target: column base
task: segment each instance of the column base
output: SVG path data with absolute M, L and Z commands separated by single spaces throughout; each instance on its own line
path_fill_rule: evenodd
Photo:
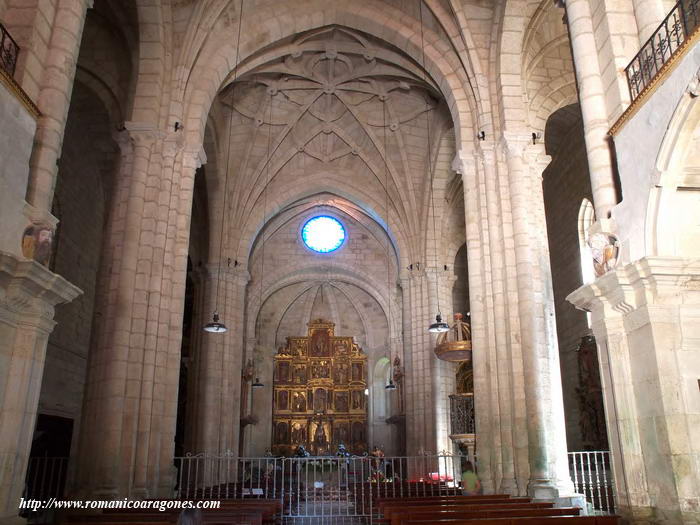
M 539 501 L 553 501 L 559 497 L 559 489 L 553 484 L 551 480 L 545 479 L 540 480 L 530 480 L 527 489 L 527 495 L 534 500 Z
M 18 515 L 16 516 L 10 516 L 0 517 L 0 525 L 27 525 L 27 520 Z
M 499 489 L 499 493 L 506 494 L 513 496 L 518 496 L 518 488 L 516 480 L 512 478 L 509 479 L 503 478 Z
M 620 507 L 617 512 L 626 522 L 632 525 L 672 524 L 683 523 L 700 523 L 700 511 L 694 512 L 695 511 L 685 512 L 679 509 L 663 509 L 656 507 Z

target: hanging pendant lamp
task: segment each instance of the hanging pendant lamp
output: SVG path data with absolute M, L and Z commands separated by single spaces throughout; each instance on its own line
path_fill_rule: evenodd
M 255 381 L 251 384 L 252 388 L 257 388 L 255 389 L 263 388 L 264 386 L 264 384 L 260 381 L 259 377 L 256 377 Z
M 211 333 L 224 333 L 228 330 L 226 326 L 221 321 L 220 323 L 219 315 L 216 310 L 213 314 L 212 322 L 207 323 L 204 327 L 204 331 Z
M 426 111 L 427 131 L 427 164 L 430 177 L 430 198 L 432 210 L 433 237 L 437 246 L 436 221 L 436 212 L 434 198 L 434 171 L 432 167 L 431 137 L 430 118 L 428 111 Z M 438 311 L 434 323 L 431 323 L 428 328 L 429 333 L 443 333 L 449 331 L 449 325 L 442 320 L 440 309 L 440 298 L 438 269 L 437 264 L 435 269 L 436 275 L 435 284 L 437 305 Z M 422 68 L 425 75 L 425 52 L 423 22 L 423 0 L 419 0 L 419 11 L 421 38 Z M 425 80 L 426 86 L 428 83 L 426 74 Z
M 393 391 L 397 389 L 392 377 L 390 377 L 389 382 L 385 387 L 385 390 L 389 391 Z
M 436 319 L 434 323 L 430 324 L 428 331 L 431 333 L 443 333 L 449 331 L 449 326 L 446 322 L 442 321 L 441 313 L 436 314 Z
M 233 76 L 231 99 L 231 108 L 229 125 L 228 144 L 224 190 L 221 221 L 219 255 L 219 263 L 217 271 L 216 294 L 216 305 L 212 317 L 212 321 L 206 324 L 203 328 L 207 333 L 226 333 L 228 329 L 225 324 L 221 322 L 218 311 L 220 280 L 224 227 L 226 215 L 226 202 L 230 162 L 231 136 L 231 130 L 233 122 L 235 85 L 238 69 L 241 31 L 243 16 L 243 0 L 241 0 L 240 16 L 237 39 L 236 58 Z

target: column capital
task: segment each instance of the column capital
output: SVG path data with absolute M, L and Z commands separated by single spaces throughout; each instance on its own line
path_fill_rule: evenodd
M 158 141 L 163 140 L 167 137 L 167 133 L 159 129 L 152 124 L 129 121 L 124 123 L 124 130 L 121 132 L 136 146 L 143 146 L 150 147 Z
M 474 150 L 470 148 L 469 149 L 463 148 L 456 153 L 452 163 L 452 170 L 464 176 L 475 173 L 476 167 L 476 159 Z
M 522 157 L 525 155 L 526 149 L 533 139 L 524 132 L 510 131 L 504 131 L 501 136 L 500 145 L 506 155 L 516 157 Z

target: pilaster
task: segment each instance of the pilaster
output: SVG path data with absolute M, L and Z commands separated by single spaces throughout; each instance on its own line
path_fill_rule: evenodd
M 0 253 L 0 522 L 16 520 L 20 497 L 24 489 L 24 482 L 37 412 L 48 339 L 55 324 L 53 318 L 55 305 L 72 301 L 82 292 L 63 278 L 53 273 L 35 261 L 22 260 L 4 252 Z
M 697 260 L 665 257 L 647 257 L 610 272 L 569 295 L 567 300 L 578 307 L 592 312 L 593 328 L 598 347 L 609 438 L 613 455 L 617 506 L 618 512 L 633 523 L 685 523 L 699 520 L 700 452 L 695 437 L 700 434 L 700 406 L 697 402 L 697 379 L 700 374 L 700 340 L 695 332 L 700 318 L 700 265 Z

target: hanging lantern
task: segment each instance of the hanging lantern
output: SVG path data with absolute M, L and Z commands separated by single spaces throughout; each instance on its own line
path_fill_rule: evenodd
M 439 335 L 435 349 L 436 355 L 439 359 L 452 362 L 471 361 L 472 357 L 471 330 L 468 322 L 463 321 L 462 313 L 456 313 L 454 316 L 454 323 L 449 328 L 449 330 Z

